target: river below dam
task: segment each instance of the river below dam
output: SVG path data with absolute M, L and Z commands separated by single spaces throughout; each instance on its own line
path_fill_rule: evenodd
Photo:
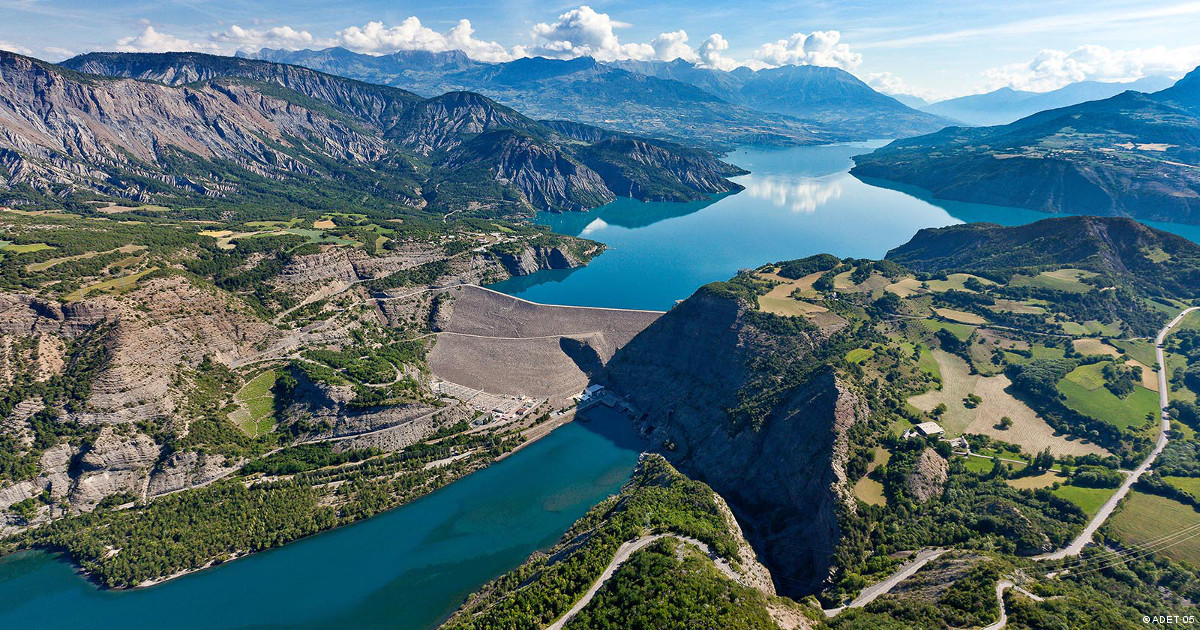
M 499 462 L 412 503 L 374 518 L 145 589 L 116 591 L 97 589 L 64 561 L 44 552 L 27 552 L 0 558 L 0 627 L 108 630 L 170 627 L 180 629 L 296 629 L 382 627 L 417 630 L 433 628 L 481 584 L 519 565 L 531 552 L 548 547 L 590 507 L 618 490 L 634 467 L 640 447 L 622 417 L 600 408 L 589 414 L 593 422 L 570 424 Z M 865 183 L 848 174 L 852 156 L 869 151 L 880 142 L 775 150 L 740 150 L 725 158 L 753 172 L 736 179 L 746 190 L 697 203 L 645 203 L 624 199 L 586 213 L 542 214 L 536 219 L 558 232 L 600 240 L 610 248 L 585 268 L 542 272 L 492 286 L 499 290 L 537 302 L 665 310 L 706 282 L 728 279 L 739 269 L 827 251 L 839 256 L 880 257 L 922 228 L 974 221 L 1021 224 L 1050 216 L 1027 210 L 934 200 L 914 190 Z M 1153 224 L 1200 242 L 1200 226 Z

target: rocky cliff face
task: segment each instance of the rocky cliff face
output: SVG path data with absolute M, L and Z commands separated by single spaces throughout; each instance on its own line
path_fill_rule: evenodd
M 708 154 L 644 139 L 635 151 L 593 148 L 476 93 L 452 92 L 426 100 L 406 91 L 271 62 L 188 53 L 146 54 L 94 53 L 71 59 L 61 67 L 10 53 L 0 53 L 0 116 L 9 122 L 0 130 L 1 191 L 9 188 L 7 203 L 46 203 L 79 189 L 143 202 L 177 200 L 179 195 L 231 198 L 254 192 L 256 204 L 278 187 L 255 179 L 288 180 L 342 203 L 362 203 L 364 194 L 384 204 L 431 209 L 444 215 L 473 209 L 494 214 L 526 214 L 533 210 L 581 210 L 601 205 L 624 193 L 647 199 L 690 199 L 737 188 L 719 174 L 739 172 Z M 21 184 L 31 186 L 35 193 L 19 192 Z
M 469 172 L 476 169 L 486 170 L 493 174 L 495 182 L 514 188 L 529 207 L 565 211 L 586 210 L 612 201 L 616 196 L 605 180 L 595 171 L 553 145 L 528 135 L 510 130 L 503 130 L 483 134 L 453 151 L 438 166 L 447 173 Z
M 30 418 L 47 407 L 57 415 L 55 422 L 80 425 L 93 439 L 64 441 L 40 453 L 40 473 L 32 480 L 0 483 L 0 510 L 46 491 L 53 499 L 65 501 L 73 510 L 88 511 L 106 497 L 123 492 L 139 498 L 208 481 L 227 472 L 234 462 L 193 452 L 164 456 L 163 449 L 146 431 L 155 426 L 186 433 L 189 421 L 179 413 L 192 373 L 205 358 L 225 365 L 254 354 L 258 346 L 276 341 L 281 331 L 259 320 L 212 288 L 201 288 L 178 276 L 150 280 L 122 297 L 104 296 L 63 304 L 14 293 L 0 293 L 0 338 L 4 339 L 6 361 L 15 340 L 35 339 L 36 361 L 55 375 L 64 373 L 60 349 L 77 338 L 103 346 L 103 358 L 91 379 L 85 398 L 70 408 L 35 397 L 18 403 L 0 427 L 1 433 L 16 437 L 25 449 L 31 447 L 35 433 Z M 15 524 L 5 511 L 0 530 Z M 46 361 L 43 353 L 60 360 Z
M 722 193 L 743 190 L 742 186 L 725 178 L 747 173 L 743 170 L 712 159 L 705 154 L 698 154 L 679 147 L 673 150 L 628 137 L 607 139 L 593 144 L 585 154 L 584 160 L 592 165 L 616 194 L 648 201 L 686 201 L 704 198 L 701 193 Z M 691 195 L 684 191 L 694 191 Z
M 112 77 L 125 77 L 177 86 L 206 82 L 233 77 L 277 85 L 331 105 L 343 113 L 367 119 L 386 129 L 422 98 L 405 90 L 349 80 L 297 66 L 196 53 L 155 54 L 151 53 L 88 53 L 63 62 L 61 66 L 87 74 Z
M 0 150 L 4 150 L 8 175 L 1 183 L 5 188 L 25 184 L 50 194 L 58 184 L 68 184 L 119 197 L 150 199 L 151 189 L 127 176 L 131 174 L 156 180 L 168 186 L 203 195 L 222 195 L 236 185 L 208 173 L 163 168 L 163 163 L 179 153 L 230 162 L 265 177 L 278 177 L 285 173 L 314 174 L 312 165 L 292 154 L 295 138 L 316 141 L 327 158 L 350 163 L 365 163 L 381 159 L 387 152 L 382 140 L 347 123 L 240 84 L 212 84 L 178 88 L 141 81 L 86 78 L 22 56 L 0 52 L 0 115 L 7 121 L 0 129 Z
M 529 131 L 537 129 L 541 126 L 511 109 L 499 105 L 482 96 L 468 92 L 452 92 L 424 101 L 414 106 L 410 114 L 388 131 L 388 135 L 402 146 L 424 155 L 458 146 L 466 139 L 491 131 L 501 129 Z
M 514 276 L 528 275 L 541 270 L 554 269 L 569 269 L 582 266 L 584 262 L 562 247 L 542 246 L 528 246 L 515 253 L 504 253 L 496 254 L 497 259 L 507 272 Z
M 739 392 L 756 377 L 754 360 L 770 356 L 783 361 L 801 360 L 817 339 L 804 336 L 780 340 L 764 333 L 749 320 L 747 307 L 735 299 L 703 289 L 657 321 L 612 357 L 605 374 L 609 384 L 628 397 L 643 415 L 636 424 L 649 441 L 686 474 L 709 484 L 728 502 L 775 578 L 778 591 L 792 595 L 814 592 L 829 572 L 831 553 L 840 536 L 837 511 L 852 504 L 845 485 L 846 430 L 867 416 L 864 404 L 832 372 L 822 371 L 785 394 L 765 413 L 760 427 L 735 426 L 727 410 L 739 405 Z

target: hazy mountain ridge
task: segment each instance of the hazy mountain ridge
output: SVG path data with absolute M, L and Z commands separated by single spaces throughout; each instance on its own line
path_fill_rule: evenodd
M 1128 90 L 1143 92 L 1155 92 L 1170 87 L 1175 81 L 1163 76 L 1151 76 L 1137 80 L 1123 83 L 1091 81 L 1076 82 L 1055 90 L 1044 92 L 1023 91 L 1005 87 L 991 92 L 960 97 L 921 106 L 921 110 L 974 125 L 994 125 L 1010 123 L 1038 112 L 1111 97 Z
M 743 67 L 731 72 L 701 68 L 681 60 L 670 62 L 600 62 L 588 57 L 565 60 L 527 58 L 496 64 L 471 61 L 459 52 L 433 53 L 404 52 L 378 56 L 362 55 L 337 49 L 288 51 L 264 49 L 254 57 L 308 66 L 319 70 L 392 85 L 425 94 L 456 90 L 475 90 L 537 117 L 570 119 L 643 134 L 702 140 L 714 144 L 765 144 L 792 145 L 908 135 L 936 130 L 950 121 L 912 109 L 876 91 L 840 69 L 809 66 L 791 66 L 753 72 Z
M 1151 220 L 1200 224 L 1200 71 L 1193 71 L 1172 87 L 1153 94 L 1125 92 L 1114 97 L 1034 114 L 1009 125 L 979 128 L 952 127 L 930 135 L 896 141 L 869 154 L 857 157 L 853 173 L 861 177 L 879 178 L 920 186 L 940 198 L 1029 208 L 1049 212 L 1127 216 Z
M 791 65 L 753 71 L 743 67 L 730 72 L 701 67 L 680 59 L 670 62 L 617 61 L 610 64 L 644 74 L 690 83 L 728 102 L 755 110 L 793 116 L 819 128 L 835 130 L 855 138 L 906 136 L 940 128 L 953 122 L 939 116 L 914 109 L 892 97 L 878 92 L 851 74 L 838 68 L 809 65 Z

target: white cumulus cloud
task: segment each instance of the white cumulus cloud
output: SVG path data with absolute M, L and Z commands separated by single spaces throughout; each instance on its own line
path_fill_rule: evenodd
M 773 66 L 796 65 L 811 65 L 837 67 L 848 71 L 857 68 L 862 59 L 861 54 L 852 51 L 848 45 L 840 42 L 840 33 L 834 29 L 809 33 L 796 33 L 788 38 L 766 43 L 757 49 L 754 56 L 763 62 Z
M 397 25 L 389 27 L 378 21 L 372 21 L 363 26 L 352 26 L 337 32 L 337 43 L 351 50 L 372 54 L 383 54 L 405 50 L 423 50 L 433 52 L 460 50 L 473 59 L 496 62 L 510 60 L 515 56 L 498 43 L 476 39 L 470 21 L 465 19 L 461 20 L 449 31 L 441 33 L 423 25 L 417 17 L 412 16 Z
M 739 63 L 733 59 L 721 54 L 729 48 L 729 43 L 719 34 L 714 33 L 707 38 L 701 43 L 698 51 L 699 57 L 702 65 L 716 69 L 728 71 L 738 67 Z
M 877 73 L 869 73 L 861 78 L 871 87 L 877 91 L 891 95 L 908 95 L 918 97 L 930 101 L 937 101 L 945 96 L 938 92 L 910 85 L 904 79 L 889 72 L 879 72 Z
M 572 58 L 582 56 L 591 56 L 602 61 L 621 59 L 650 59 L 656 56 L 655 46 L 644 43 L 621 44 L 614 30 L 629 25 L 614 20 L 607 14 L 597 12 L 587 5 L 560 14 L 554 23 L 540 23 L 534 26 L 531 33 L 534 41 L 533 47 L 527 51 L 529 55 L 557 58 Z
M 650 42 L 654 50 L 654 58 L 663 61 L 671 61 L 677 59 L 694 62 L 698 60 L 697 52 L 688 44 L 688 36 L 685 30 L 662 33 Z
M 315 38 L 310 32 L 303 30 L 298 30 L 290 26 L 279 26 L 264 30 L 249 28 L 243 28 L 237 25 L 232 25 L 228 30 L 210 35 L 210 40 L 220 44 L 227 44 L 243 51 L 253 52 L 265 47 L 270 48 L 279 48 L 291 50 L 314 47 L 323 47 L 331 45 L 332 40 Z
M 167 52 L 194 51 L 220 53 L 222 48 L 212 41 L 194 41 L 159 32 L 151 25 L 146 25 L 142 32 L 138 34 L 118 39 L 116 43 L 116 49 L 121 52 Z
M 409 50 L 440 52 L 458 50 L 477 61 L 502 62 L 525 56 L 540 56 L 563 59 L 590 56 L 602 61 L 626 59 L 670 61 L 680 59 L 706 67 L 728 71 L 743 65 L 755 70 L 786 65 L 821 65 L 853 70 L 861 63 L 861 56 L 840 41 L 840 32 L 832 30 L 797 33 L 788 38 L 762 44 L 752 58 L 740 60 L 729 54 L 731 44 L 719 33 L 713 33 L 693 47 L 685 30 L 665 31 L 648 42 L 622 42 L 616 31 L 629 25 L 585 5 L 561 13 L 553 22 L 536 23 L 530 31 L 531 43 L 508 48 L 497 42 L 478 39 L 469 20 L 463 19 L 445 32 L 425 26 L 416 15 L 392 25 L 375 20 L 341 29 L 329 38 L 315 35 L 309 31 L 286 25 L 267 28 L 232 26 L 225 30 L 194 38 L 161 32 L 144 20 L 141 33 L 119 39 L 114 47 L 119 51 L 162 52 L 187 50 L 230 54 L 236 51 L 252 52 L 262 48 L 302 49 L 341 46 L 356 52 L 377 55 Z
M 1034 91 L 1048 91 L 1082 80 L 1109 81 L 1128 81 L 1155 75 L 1180 76 L 1200 65 L 1200 45 L 1195 45 L 1171 48 L 1163 46 L 1140 49 L 1116 50 L 1096 45 L 1085 45 L 1069 51 L 1049 49 L 1042 50 L 1029 62 L 1012 64 L 990 69 L 984 72 L 988 90 L 1004 87 Z

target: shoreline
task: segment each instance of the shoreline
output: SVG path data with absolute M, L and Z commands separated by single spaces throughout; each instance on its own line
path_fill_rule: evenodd
M 517 431 L 516 433 L 526 437 L 525 441 L 483 465 L 479 466 L 448 482 L 438 486 L 397 506 L 362 519 L 342 524 L 291 540 L 279 546 L 254 552 L 239 551 L 224 559 L 211 559 L 202 566 L 147 580 L 132 586 L 113 587 L 103 584 L 91 573 L 85 570 L 65 550 L 34 547 L 17 548 L 13 553 L 19 553 L 23 551 L 48 553 L 58 560 L 71 564 L 75 573 L 98 590 L 120 592 L 131 592 L 155 587 L 192 574 L 216 568 L 234 561 L 261 553 L 284 548 L 299 541 L 360 523 L 405 507 L 443 488 L 447 487 L 516 453 L 527 446 L 549 435 L 558 429 L 574 421 L 576 409 L 572 408 L 558 417 Z

